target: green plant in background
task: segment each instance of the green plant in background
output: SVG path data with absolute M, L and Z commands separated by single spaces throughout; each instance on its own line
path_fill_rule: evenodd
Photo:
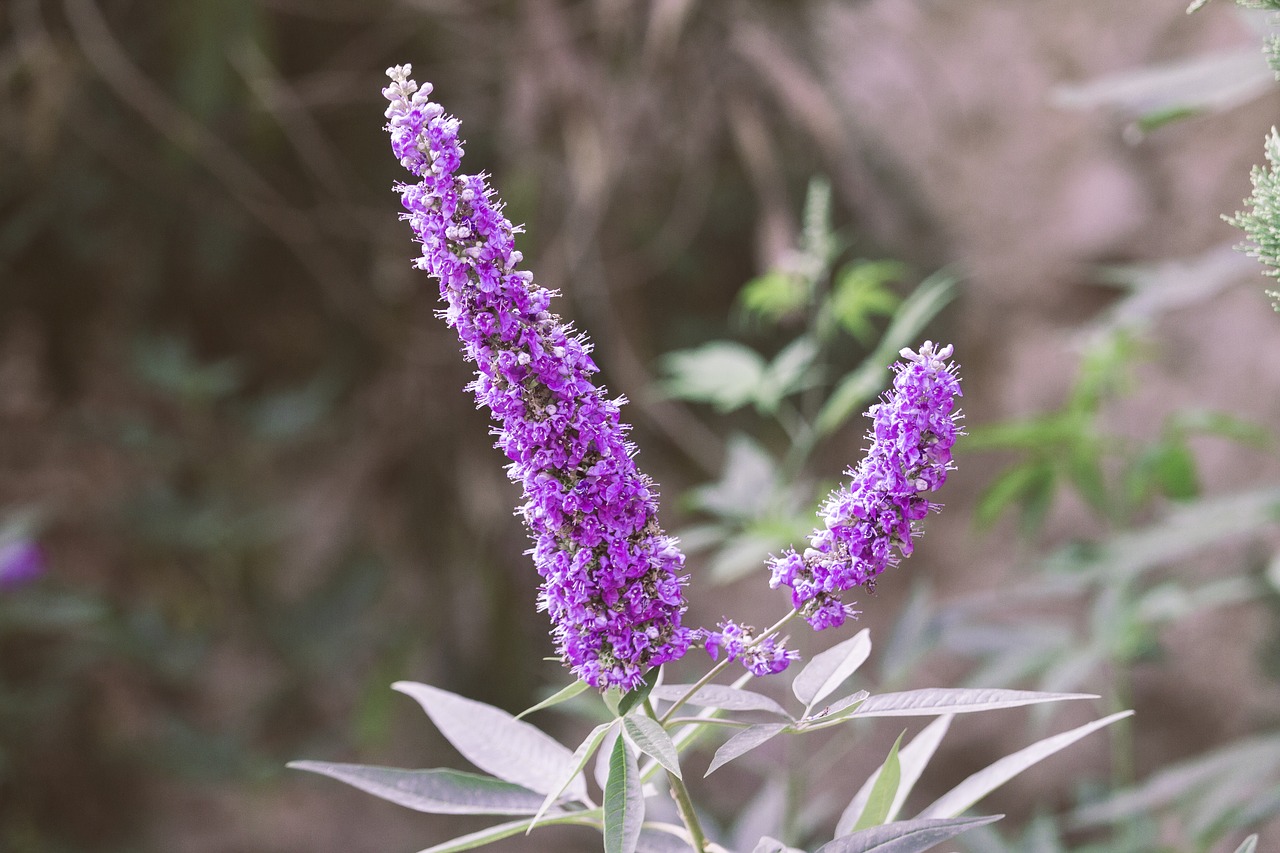
M 1149 437 L 1111 435 L 1104 426 L 1108 412 L 1122 401 L 1130 365 L 1141 349 L 1130 331 L 1105 334 L 1083 354 L 1078 381 L 1061 410 L 1029 419 L 974 428 L 966 451 L 1011 453 L 1020 457 L 995 478 L 978 503 L 977 520 L 989 526 L 1002 514 L 1018 513 L 1024 535 L 1034 536 L 1059 495 L 1073 491 L 1102 528 L 1097 537 L 1063 546 L 1042 559 L 1030 559 L 1028 576 L 1000 590 L 936 606 L 914 643 L 934 643 L 980 662 L 969 683 L 1032 683 L 1042 690 L 1093 689 L 1114 697 L 1119 705 L 1129 705 L 1135 669 L 1161 660 L 1160 633 L 1177 623 L 1213 609 L 1264 601 L 1276 594 L 1266 576 L 1244 563 L 1238 570 L 1220 562 L 1209 580 L 1168 570 L 1206 551 L 1261 534 L 1280 515 L 1280 489 L 1272 487 L 1218 497 L 1201 496 L 1197 460 L 1188 439 L 1201 434 L 1227 439 L 1258 451 L 1269 445 L 1267 432 L 1227 415 L 1192 409 L 1171 412 Z M 1280 808 L 1280 770 L 1264 748 L 1250 754 L 1231 743 L 1135 783 L 1137 757 L 1130 722 L 1112 728 L 1112 779 L 1081 791 L 1086 802 L 1065 824 L 1046 816 L 1030 830 L 1045 836 L 1070 828 L 1113 826 L 1109 839 L 1079 849 L 1123 853 L 1160 849 L 1156 812 L 1163 810 L 1182 815 L 1183 849 L 1211 850 L 1240 829 L 1258 825 Z M 994 831 L 970 850 L 1021 850 L 1026 840 L 1001 848 Z M 1069 850 L 1058 842 L 1038 849 Z M 1251 759 L 1233 764 L 1223 754 Z M 1231 774 L 1231 784 L 1213 773 Z
M 890 286 L 908 275 L 904 265 L 891 261 L 843 260 L 848 248 L 833 228 L 829 185 L 817 179 L 808 186 L 800 243 L 778 268 L 748 282 L 738 295 L 738 310 L 747 328 L 762 328 L 782 340 L 772 357 L 736 340 L 719 340 L 663 356 L 660 388 L 671 397 L 709 405 L 723 415 L 750 408 L 759 418 L 753 430 L 740 427 L 729 433 L 721 478 L 690 491 L 683 502 L 710 519 L 679 534 L 690 552 L 707 551 L 708 573 L 713 579 L 728 583 L 760 568 L 760 554 L 771 552 L 802 536 L 809 528 L 812 509 L 825 484 L 808 480 L 807 467 L 820 443 L 831 438 L 885 386 L 889 365 L 900 349 L 910 343 L 954 296 L 955 278 L 946 271 L 927 278 L 903 299 Z M 849 358 L 849 352 L 865 352 L 860 362 Z M 877 318 L 888 321 L 877 336 Z
M 1169 413 L 1155 436 L 1136 438 L 1107 433 L 1103 420 L 1106 410 L 1118 402 L 1132 385 L 1130 374 L 1134 362 L 1142 353 L 1142 344 L 1133 333 L 1123 330 L 1101 336 L 1082 355 L 1078 378 L 1064 405 L 1059 410 L 1030 418 L 974 428 L 966 452 L 998 451 L 1022 457 L 1003 471 L 986 489 L 976 508 L 976 520 L 985 526 L 1010 509 L 1019 512 L 1023 533 L 1031 535 L 1039 529 L 1057 494 L 1069 487 L 1093 513 L 1097 521 L 1111 530 L 1131 525 L 1158 498 L 1184 502 L 1200 495 L 1200 479 L 1190 441 L 1197 436 L 1216 436 L 1233 440 L 1247 446 L 1262 447 L 1269 441 L 1267 431 L 1226 414 L 1193 409 Z

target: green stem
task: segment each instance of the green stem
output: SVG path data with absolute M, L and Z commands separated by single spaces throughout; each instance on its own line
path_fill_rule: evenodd
M 732 662 L 727 658 L 718 662 L 664 713 L 657 721 L 664 726 L 673 718 L 676 711 L 680 708 L 705 685 L 711 682 L 714 677 L 726 668 Z M 798 614 L 797 609 L 792 609 L 789 613 L 764 632 L 757 636 L 748 648 L 752 647 L 777 633 L 788 622 Z
M 1112 782 L 1113 790 L 1121 790 L 1133 784 L 1136 778 L 1135 761 L 1135 750 L 1132 717 L 1116 721 L 1111 730 L 1112 774 Z M 1117 661 L 1112 664 L 1114 671 L 1111 710 L 1115 712 L 1132 708 L 1132 695 L 1129 669 L 1127 663 Z
M 670 788 L 682 821 L 689 832 L 692 845 L 695 853 L 706 853 L 706 838 L 697 816 L 693 803 L 687 788 L 680 777 L 674 774 L 668 773 Z M 644 702 L 644 707 L 649 716 L 656 719 L 657 715 L 650 699 L 646 698 Z

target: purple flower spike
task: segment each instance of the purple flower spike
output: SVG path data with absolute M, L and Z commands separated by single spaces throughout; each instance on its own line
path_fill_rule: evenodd
M 838 626 L 858 612 L 842 602 L 841 593 L 859 586 L 874 590 L 875 579 L 901 556 L 910 556 L 919 521 L 939 505 L 923 495 L 942 486 L 952 465 L 951 449 L 960 430 L 955 403 L 961 392 L 950 345 L 936 349 L 928 341 L 916 352 L 906 348 L 900 352 L 905 361 L 893 365 L 896 373 L 892 389 L 866 413 L 873 420 L 868 453 L 857 468 L 847 470 L 853 481 L 830 495 L 819 514 L 825 525 L 814 531 L 803 554 L 790 549 L 769 561 L 772 588 L 785 585 L 792 590 L 792 603 L 815 630 Z
M 591 343 L 548 310 L 553 293 L 535 284 L 531 273 L 518 269 L 523 256 L 513 247 L 516 228 L 505 218 L 483 175 L 457 175 L 463 154 L 458 121 L 429 99 L 431 85 L 417 86 L 407 65 L 389 69 L 387 125 L 395 155 L 420 181 L 398 186 L 408 221 L 423 249 L 415 264 L 438 280 L 445 322 L 459 332 L 465 357 L 477 366 L 476 378 L 468 387 L 496 419 L 496 445 L 509 457 L 508 476 L 523 486 L 525 501 L 520 510 L 534 543 L 530 552 L 543 579 L 538 605 L 549 612 L 556 649 L 579 677 L 595 687 L 635 688 L 647 669 L 683 656 L 693 633 L 682 625 L 684 556 L 658 524 L 656 487 L 634 464 L 635 449 L 619 416 L 623 398 L 613 399 L 590 379 L 599 370 L 590 357 Z
M 721 630 L 717 632 L 703 630 L 699 632 L 709 655 L 716 661 L 722 649 L 729 661 L 740 661 L 747 670 L 758 677 L 781 672 L 787 668 L 791 661 L 800 658 L 799 652 L 785 649 L 785 643 L 772 636 L 760 642 L 756 640 L 753 627 L 740 625 L 732 621 L 725 621 L 718 624 Z
M 11 590 L 32 582 L 45 572 L 45 563 L 42 551 L 37 544 L 29 540 L 21 539 L 0 545 L 0 590 Z

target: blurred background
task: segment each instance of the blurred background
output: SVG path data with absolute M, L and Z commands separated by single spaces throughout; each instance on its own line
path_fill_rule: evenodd
M 1230 248 L 1241 234 L 1219 218 L 1240 208 L 1280 98 L 1260 52 L 1262 23 L 1221 0 L 1189 18 L 1181 0 L 523 0 L 6 0 L 0 21 L 0 851 L 387 851 L 425 848 L 460 823 L 415 814 L 282 766 L 296 757 L 423 767 L 460 763 L 392 680 L 419 679 L 516 711 L 565 681 L 533 603 L 537 582 L 485 415 L 473 410 L 455 337 L 435 316 L 435 284 L 409 267 L 415 251 L 390 186 L 404 177 L 382 133 L 384 67 L 407 61 L 463 125 L 469 171 L 489 171 L 540 283 L 563 290 L 558 310 L 590 332 L 610 390 L 627 396 L 642 468 L 662 485 L 664 526 L 690 535 L 692 625 L 735 614 L 767 625 L 784 605 L 766 586 L 759 529 L 695 492 L 742 461 L 728 435 L 750 432 L 766 454 L 785 450 L 785 435 L 669 381 L 664 355 L 729 338 L 773 354 L 790 338 L 785 311 L 765 325 L 743 321 L 742 287 L 794 261 L 810 182 L 829 183 L 832 225 L 848 258 L 895 261 L 876 331 L 917 283 L 944 266 L 956 284 L 925 336 L 956 343 L 972 440 L 914 557 L 859 603 L 875 638 L 890 637 L 882 684 L 961 683 L 1088 690 L 1110 702 L 1139 712 L 1120 745 L 1096 736 L 990 800 L 1010 817 L 981 849 L 1033 850 L 1023 831 L 1101 850 L 1210 850 L 1260 826 L 1280 838 L 1280 611 L 1279 512 L 1280 333 L 1256 264 Z M 957 728 L 934 791 L 1029 741 L 1028 728 L 999 717 Z M 801 514 L 860 452 L 863 425 L 852 417 L 813 456 Z M 1072 808 L 1137 791 L 1143 833 Z M 499 849 L 592 849 L 594 838 L 551 829 Z M 727 773 L 708 807 L 732 811 L 759 783 Z M 1186 784 L 1143 789 L 1163 768 L 1204 759 Z M 893 739 L 870 743 L 868 773 Z M 546 721 L 580 737 L 580 720 Z M 849 358 L 872 348 L 850 336 Z

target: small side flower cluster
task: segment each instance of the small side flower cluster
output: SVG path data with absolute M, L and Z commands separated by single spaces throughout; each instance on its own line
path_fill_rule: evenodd
M 685 610 L 683 554 L 657 524 L 657 490 L 632 461 L 635 450 L 619 417 L 624 398 L 612 399 L 589 378 L 599 370 L 590 357 L 591 344 L 547 309 L 554 293 L 535 284 L 513 242 L 516 229 L 504 216 L 483 175 L 457 175 L 463 153 L 458 121 L 429 99 L 431 85 L 417 86 L 407 65 L 389 69 L 387 125 L 396 157 L 420 182 L 398 186 L 409 222 L 423 249 L 415 264 L 439 280 L 443 319 L 460 335 L 466 359 L 477 364 L 477 377 L 468 388 L 497 421 L 496 444 L 509 457 L 508 476 L 524 487 L 525 503 L 519 508 L 535 544 L 530 552 L 543 579 L 538 604 L 550 614 L 557 650 L 578 676 L 593 686 L 632 690 L 650 668 L 683 656 L 693 635 L 680 621 Z
M 722 648 L 728 661 L 740 661 L 747 670 L 758 677 L 781 672 L 787 668 L 791 661 L 800 658 L 799 652 L 786 649 L 783 642 L 774 637 L 757 640 L 754 627 L 742 625 L 732 621 L 719 622 L 719 631 L 700 631 L 700 637 L 713 660 L 718 660 Z
M 830 495 L 819 513 L 825 526 L 815 529 L 803 554 L 791 549 L 770 560 L 771 587 L 789 586 L 793 604 L 815 630 L 838 626 L 857 613 L 840 599 L 843 592 L 861 586 L 873 590 L 876 577 L 899 560 L 894 551 L 909 557 L 918 521 L 940 505 L 927 499 L 924 494 L 940 487 L 953 467 L 951 449 L 960 430 L 955 402 L 961 393 L 956 364 L 948 362 L 954 349 L 949 345 L 937 349 L 928 341 L 917 352 L 907 349 L 900 351 L 905 361 L 893 365 L 896 373 L 892 389 L 866 413 L 873 421 L 869 450 L 859 466 L 846 471 L 853 481 Z

